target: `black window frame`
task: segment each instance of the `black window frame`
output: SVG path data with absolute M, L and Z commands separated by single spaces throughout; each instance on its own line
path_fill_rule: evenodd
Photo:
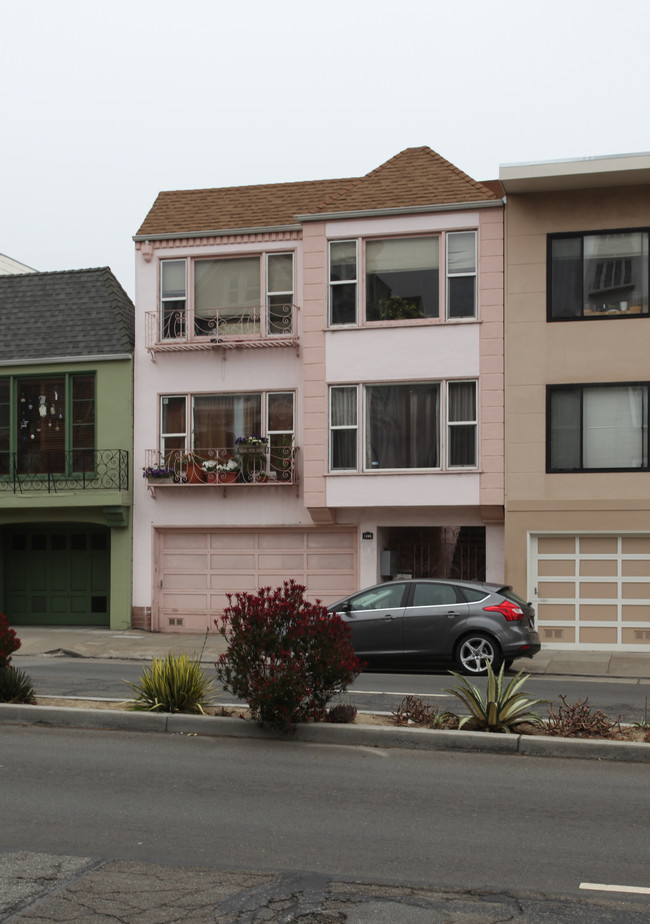
M 650 259 L 648 266 L 648 275 L 646 279 L 646 290 L 649 303 L 647 312 L 634 314 L 623 311 L 616 313 L 606 313 L 590 315 L 584 315 L 585 294 L 584 289 L 584 238 L 609 235 L 635 234 L 639 233 L 648 235 L 648 246 L 650 250 L 650 226 L 594 229 L 566 232 L 547 233 L 546 272 L 547 322 L 556 322 L 595 321 L 629 318 L 637 319 L 650 317 Z M 553 241 L 579 239 L 580 243 L 583 280 L 581 296 L 582 314 L 573 316 L 554 316 L 553 311 L 553 270 L 552 249 Z
M 585 390 L 593 389 L 642 387 L 646 389 L 646 408 L 650 407 L 650 381 L 636 381 L 599 382 L 556 384 L 546 386 L 546 474 L 574 474 L 644 472 L 650 471 L 650 427 L 646 419 L 645 447 L 644 452 L 646 461 L 645 465 L 634 467 L 584 467 L 584 405 L 583 398 Z M 580 443 L 580 454 L 581 466 L 577 468 L 571 468 L 553 467 L 552 462 L 552 395 L 561 392 L 576 391 L 581 390 L 580 421 L 579 437 Z

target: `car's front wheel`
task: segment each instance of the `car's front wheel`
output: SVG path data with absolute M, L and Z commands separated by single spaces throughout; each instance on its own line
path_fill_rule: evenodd
M 490 664 L 494 672 L 498 671 L 503 660 L 500 648 L 495 640 L 487 635 L 475 633 L 464 638 L 460 641 L 456 650 L 456 662 L 460 671 L 466 674 L 477 676 L 485 675 L 487 671 L 487 664 Z

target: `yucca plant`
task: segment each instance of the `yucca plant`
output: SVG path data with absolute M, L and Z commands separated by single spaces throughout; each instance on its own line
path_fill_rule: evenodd
M 6 703 L 25 704 L 32 704 L 35 700 L 35 691 L 31 680 L 24 672 L 9 666 L 0 668 L 0 702 Z
M 204 707 L 213 703 L 215 694 L 210 689 L 214 678 L 208 678 L 200 666 L 200 661 L 185 654 L 174 654 L 170 652 L 164 659 L 153 658 L 151 666 L 145 668 L 139 682 L 124 681 L 132 688 L 136 695 L 132 708 L 138 710 L 205 714 Z
M 485 696 L 476 685 L 466 678 L 454 672 L 449 672 L 461 681 L 463 686 L 444 690 L 458 698 L 470 711 L 471 715 L 460 717 L 459 728 L 470 721 L 479 728 L 495 732 L 511 732 L 515 726 L 524 722 L 542 725 L 542 720 L 537 714 L 530 711 L 533 706 L 547 701 L 527 699 L 521 688 L 530 675 L 520 672 L 503 688 L 503 664 L 496 676 L 488 662 L 487 667 L 487 686 Z

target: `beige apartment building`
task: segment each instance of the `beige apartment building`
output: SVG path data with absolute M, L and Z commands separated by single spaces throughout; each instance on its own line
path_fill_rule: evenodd
M 648 432 L 650 373 L 650 340 L 648 239 L 650 231 L 650 153 L 504 166 L 499 173 L 507 197 L 506 220 L 505 372 L 506 454 L 505 560 L 507 580 L 536 605 L 541 641 L 554 648 L 650 651 L 650 478 Z

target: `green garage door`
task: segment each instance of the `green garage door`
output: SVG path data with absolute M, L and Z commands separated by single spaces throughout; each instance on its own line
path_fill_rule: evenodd
M 61 527 L 49 526 L 12 527 L 4 531 L 6 590 L 5 594 L 7 615 L 11 625 L 78 625 L 109 626 L 110 529 L 99 527 Z

